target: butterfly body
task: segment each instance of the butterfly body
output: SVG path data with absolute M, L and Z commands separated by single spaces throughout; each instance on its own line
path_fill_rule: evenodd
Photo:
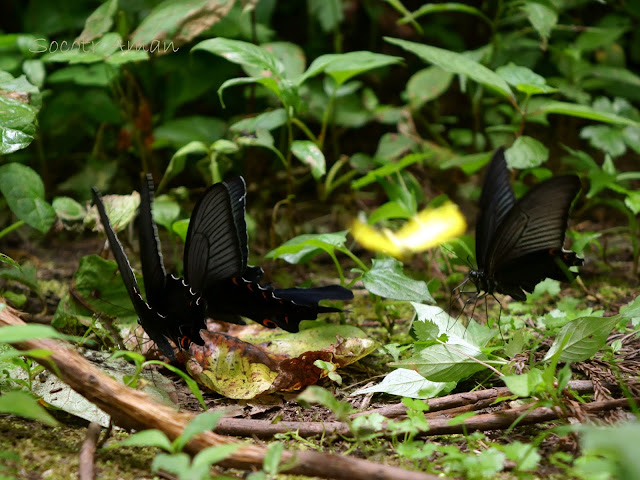
M 554 177 L 533 187 L 517 202 L 509 183 L 509 176 L 503 150 L 499 149 L 494 155 L 487 171 L 480 200 L 480 209 L 476 231 L 476 257 L 478 268 L 469 272 L 469 277 L 479 290 L 488 294 L 500 293 L 509 295 L 517 300 L 525 300 L 527 292 L 532 292 L 536 284 L 547 277 L 562 281 L 568 280 L 568 267 L 583 265 L 583 260 L 571 251 L 563 249 L 570 205 L 580 189 L 580 182 L 577 176 L 570 175 Z
M 138 220 L 140 235 L 140 254 L 147 301 L 143 299 L 131 266 L 118 239 L 110 224 L 100 193 L 94 188 L 94 199 L 111 248 L 142 327 L 168 358 L 175 359 L 175 350 L 170 343 L 186 349 L 191 342 L 205 345 L 199 330 L 206 329 L 206 318 L 213 318 L 229 322 L 244 324 L 243 316 L 270 328 L 280 327 L 290 332 L 298 332 L 300 320 L 314 320 L 319 313 L 340 312 L 339 308 L 319 306 L 318 302 L 325 299 L 347 300 L 353 298 L 352 292 L 340 286 L 300 289 L 275 289 L 258 283 L 263 274 L 262 268 L 247 266 L 248 240 L 244 216 L 246 187 L 242 176 L 211 186 L 204 194 L 194 208 L 186 237 L 184 256 L 185 278 L 180 278 L 166 273 L 162 259 L 156 225 L 152 218 L 153 186 L 151 176 L 147 175 L 142 186 L 140 212 Z

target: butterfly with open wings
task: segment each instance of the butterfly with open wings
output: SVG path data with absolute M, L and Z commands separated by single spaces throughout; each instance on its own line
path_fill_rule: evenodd
M 244 325 L 243 316 L 270 328 L 280 327 L 289 332 L 298 332 L 300 321 L 316 319 L 319 313 L 340 312 L 339 308 L 319 306 L 321 299 L 348 300 L 353 298 L 353 293 L 344 287 L 332 285 L 326 287 L 277 289 L 259 284 L 264 271 L 259 267 L 248 266 L 248 240 L 245 218 L 246 185 L 242 176 L 212 185 L 204 194 L 194 208 L 188 229 L 184 251 L 184 279 L 166 274 L 160 249 L 157 227 L 152 217 L 152 208 L 154 187 L 151 176 L 147 174 L 142 185 L 140 212 L 138 220 L 142 271 L 147 300 L 143 299 L 130 263 L 110 223 L 99 191 L 93 187 L 93 196 L 113 254 L 142 327 L 168 358 L 175 359 L 175 353 L 171 343 L 186 349 L 191 341 L 203 346 L 199 331 L 206 327 L 206 317 Z
M 476 230 L 476 253 L 477 269 L 469 271 L 469 277 L 479 291 L 485 294 L 503 293 L 521 302 L 527 298 L 525 292 L 532 292 L 537 283 L 547 278 L 566 281 L 571 278 L 568 267 L 583 265 L 584 261 L 573 252 L 563 248 L 570 207 L 581 186 L 578 176 L 572 175 L 557 176 L 535 185 L 517 202 L 509 182 L 509 176 L 503 148 L 499 148 L 493 156 L 486 173 L 479 204 L 480 211 L 478 216 Z

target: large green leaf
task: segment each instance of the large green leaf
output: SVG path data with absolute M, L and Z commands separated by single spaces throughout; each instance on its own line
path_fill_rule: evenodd
M 291 150 L 292 154 L 302 162 L 310 167 L 312 175 L 316 180 L 320 179 L 326 172 L 326 165 L 325 158 L 323 153 L 314 142 L 303 140 L 296 140 L 292 143 Z
M 28 324 L 30 325 L 10 325 L 0 329 L 0 342 L 5 343 L 14 343 L 37 339 L 50 338 L 68 338 L 49 325 Z
M 193 141 L 199 141 L 208 145 L 214 141 L 220 139 L 224 136 L 226 126 L 225 122 L 217 118 L 194 115 L 195 116 L 182 117 L 170 120 L 156 127 L 153 132 L 154 142 L 154 148 L 170 145 L 176 148 L 180 148 Z
M 426 61 L 435 65 L 448 72 L 465 75 L 479 83 L 484 85 L 503 96 L 508 98 L 513 99 L 513 94 L 504 79 L 497 74 L 480 63 L 473 60 L 459 53 L 431 46 L 394 38 L 385 37 L 385 40 L 406 50 L 413 53 Z
M 113 18 L 118 8 L 118 0 L 108 0 L 102 4 L 87 17 L 84 28 L 78 39 L 79 41 L 86 42 L 90 41 L 99 36 L 109 31 L 113 24 Z
M 283 70 L 283 66 L 275 56 L 270 52 L 252 43 L 236 40 L 221 38 L 215 38 L 202 41 L 194 46 L 192 51 L 203 50 L 222 57 L 231 62 L 251 68 L 259 69 L 259 71 L 267 71 L 279 77 Z
M 422 350 L 415 356 L 406 360 L 390 363 L 393 366 L 411 369 L 416 371 L 429 380 L 436 382 L 450 382 L 462 380 L 476 372 L 487 368 L 478 362 L 478 360 L 485 362 L 488 360 L 486 356 L 471 348 L 465 345 L 450 345 L 437 344 Z
M 533 168 L 539 166 L 548 160 L 549 152 L 547 148 L 539 141 L 531 137 L 526 136 L 522 136 L 517 138 L 513 145 L 504 153 L 509 167 L 518 169 Z
M 425 282 L 412 279 L 405 275 L 402 268 L 402 263 L 392 258 L 384 258 L 382 259 L 373 259 L 371 269 L 363 275 L 362 280 L 365 287 L 369 292 L 382 297 L 391 299 L 433 303 L 434 301 Z
M 10 163 L 0 167 L 0 191 L 4 195 L 11 210 L 18 218 L 43 233 L 47 232 L 55 220 L 55 211 L 51 205 L 44 200 L 44 185 L 39 175 L 32 168 L 16 163 Z
M 412 108 L 417 109 L 421 108 L 424 104 L 432 100 L 441 96 L 449 87 L 453 78 L 452 72 L 448 72 L 437 66 L 432 66 L 419 71 L 412 76 L 408 81 L 406 89 Z
M 385 393 L 405 397 L 425 399 L 432 398 L 449 391 L 457 384 L 454 382 L 433 382 L 424 378 L 417 371 L 402 368 L 398 368 L 390 373 L 378 384 L 358 390 L 351 395 L 357 395 L 371 393 Z
M 305 234 L 294 237 L 275 249 L 267 253 L 264 257 L 276 259 L 280 258 L 290 263 L 295 264 L 305 263 L 315 256 L 323 252 L 333 252 L 335 248 L 344 247 L 346 240 L 346 231 L 337 232 L 322 234 Z
M 261 130 L 273 130 L 285 124 L 287 119 L 286 112 L 283 108 L 272 110 L 258 115 L 246 118 L 235 123 L 230 126 L 230 130 L 235 132 L 252 133 Z
M 640 126 L 640 123 L 625 117 L 611 113 L 598 110 L 586 105 L 575 104 L 566 102 L 554 101 L 549 101 L 540 105 L 537 111 L 530 113 L 547 114 L 551 113 L 568 115 L 607 123 L 622 125 Z
M 557 9 L 551 1 L 547 0 L 525 0 L 521 7 L 527 16 L 528 20 L 545 42 L 551 34 L 552 28 L 556 25 L 558 18 L 558 14 Z
M 57 426 L 58 422 L 43 408 L 33 396 L 28 393 L 20 391 L 13 391 L 9 392 L 4 392 L 0 397 L 0 412 L 4 413 L 8 413 L 20 416 L 27 419 L 38 420 L 50 426 Z
M 545 360 L 549 360 L 560 350 L 559 362 L 574 362 L 583 361 L 593 356 L 598 350 L 604 346 L 609 335 L 614 326 L 620 321 L 620 316 L 616 315 L 611 317 L 584 317 L 576 319 L 568 323 L 559 331 L 553 344 L 545 356 Z
M 172 41 L 179 43 L 186 43 L 225 17 L 233 5 L 235 0 L 165 0 L 154 7 L 141 23 L 132 35 L 131 45 L 147 45 L 154 41 L 164 41 L 168 44 Z
M 329 54 L 323 55 L 315 59 L 303 75 L 297 80 L 297 84 L 300 85 L 309 78 L 318 74 L 324 72 L 333 78 L 338 87 L 359 74 L 378 68 L 402 62 L 402 58 L 365 51 L 356 51 L 343 54 Z

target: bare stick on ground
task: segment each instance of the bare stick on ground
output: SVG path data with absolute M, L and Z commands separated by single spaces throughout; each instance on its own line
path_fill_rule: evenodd
M 101 431 L 101 426 L 91 421 L 88 428 L 86 437 L 80 449 L 79 462 L 79 480 L 94 480 L 96 476 L 95 473 L 95 454 L 96 452 L 98 439 Z

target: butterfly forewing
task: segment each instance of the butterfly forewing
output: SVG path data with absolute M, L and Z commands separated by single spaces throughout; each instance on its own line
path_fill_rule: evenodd
M 223 279 L 241 275 L 246 267 L 248 253 L 246 227 L 244 219 L 246 186 L 240 176 L 227 183 L 218 183 L 208 189 L 195 207 L 190 221 L 185 246 L 184 259 L 185 281 L 197 290 L 201 291 Z
M 148 302 L 152 305 L 157 305 L 164 300 L 164 294 L 166 286 L 166 274 L 161 253 L 157 228 L 152 216 L 152 207 L 154 191 L 153 179 L 149 173 L 142 180 L 140 212 L 138 220 L 139 232 L 140 253 L 145 290 Z
M 492 158 L 486 174 L 479 204 L 479 213 L 476 228 L 476 260 L 480 268 L 485 266 L 490 245 L 498 228 L 515 203 L 515 198 L 509 182 L 509 174 L 504 155 L 504 150 L 501 146 L 495 153 Z
M 579 179 L 575 176 L 559 176 L 536 185 L 523 197 L 519 200 L 499 226 L 494 236 L 494 240 L 487 251 L 487 263 L 484 267 L 489 276 L 500 270 L 502 266 L 519 258 L 540 251 L 546 251 L 563 247 L 570 206 L 580 188 Z

